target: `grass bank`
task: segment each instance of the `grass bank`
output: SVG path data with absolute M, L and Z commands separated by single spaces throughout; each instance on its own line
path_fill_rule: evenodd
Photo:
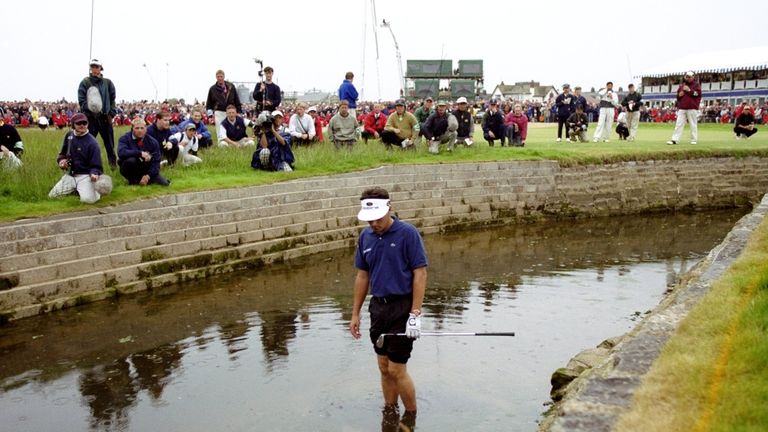
M 252 170 L 250 164 L 253 149 L 212 148 L 201 153 L 204 163 L 185 168 L 180 166 L 163 168 L 164 175 L 173 181 L 170 188 L 128 186 L 117 171 L 109 172 L 115 179 L 115 188 L 111 195 L 103 198 L 95 207 L 108 206 L 147 197 L 174 193 L 265 184 L 290 179 L 347 172 L 392 164 L 417 164 L 515 160 L 556 160 L 565 165 L 604 163 L 633 160 L 684 159 L 727 156 L 768 156 L 768 136 L 762 131 L 748 141 L 735 141 L 729 125 L 699 125 L 699 145 L 687 145 L 687 130 L 678 146 L 665 145 L 674 127 L 670 124 L 640 124 L 639 139 L 632 143 L 614 140 L 609 143 L 555 143 L 556 130 L 550 125 L 533 124 L 529 130 L 527 144 L 524 148 L 490 147 L 482 140 L 480 128 L 476 127 L 476 144 L 470 148 L 459 147 L 455 152 L 430 155 L 423 146 L 413 151 L 388 151 L 378 142 L 360 143 L 350 151 L 336 151 L 329 142 L 307 148 L 295 148 L 297 171 L 290 173 L 272 173 Z M 81 204 L 75 196 L 54 200 L 48 199 L 47 193 L 62 175 L 55 162 L 65 131 L 30 129 L 21 129 L 20 133 L 25 144 L 24 167 L 14 172 L 0 172 L 0 222 L 94 208 L 94 206 Z M 115 130 L 116 140 L 129 130 L 126 126 Z
M 615 430 L 624 431 L 692 431 L 697 432 L 768 431 L 768 220 L 764 220 L 752 236 L 744 252 L 725 274 L 714 283 L 710 291 L 682 322 L 680 327 L 667 344 L 636 394 L 631 411 L 621 418 Z

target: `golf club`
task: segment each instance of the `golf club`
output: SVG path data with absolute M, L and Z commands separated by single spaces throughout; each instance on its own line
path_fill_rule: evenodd
M 488 332 L 484 333 L 468 332 L 421 332 L 419 336 L 515 336 L 515 332 Z M 406 336 L 406 333 L 382 333 L 377 339 L 375 345 L 379 348 L 383 348 L 385 337 L 389 336 L 400 337 Z

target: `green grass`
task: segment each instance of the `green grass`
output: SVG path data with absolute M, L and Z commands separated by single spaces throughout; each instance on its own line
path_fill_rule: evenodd
M 620 418 L 616 431 L 756 431 L 768 430 L 768 309 L 768 220 L 764 220 L 752 235 L 745 251 L 723 276 L 714 283 L 710 291 L 682 322 L 680 327 L 667 344 L 635 395 L 631 411 Z
M 117 171 L 109 172 L 115 180 L 114 192 L 94 205 L 81 204 L 75 196 L 52 200 L 47 197 L 48 192 L 62 174 L 56 165 L 55 160 L 65 131 L 30 129 L 19 129 L 25 145 L 24 167 L 14 172 L 0 172 L 0 222 L 113 205 L 141 198 L 172 193 L 256 185 L 296 178 L 347 172 L 394 164 L 418 164 L 513 160 L 557 160 L 564 166 L 592 163 L 607 163 L 630 160 L 683 159 L 717 156 L 768 156 L 768 138 L 762 131 L 748 141 L 735 141 L 729 125 L 699 125 L 699 144 L 695 146 L 686 143 L 689 137 L 686 130 L 681 144 L 674 146 L 665 145 L 673 129 L 673 124 L 640 124 L 639 139 L 633 143 L 614 141 L 607 143 L 554 143 L 555 130 L 552 126 L 535 124 L 530 127 L 527 143 L 524 148 L 490 147 L 482 141 L 480 128 L 476 126 L 475 145 L 470 148 L 460 147 L 451 154 L 429 155 L 424 145 L 414 151 L 386 151 L 380 143 L 373 141 L 366 146 L 360 143 L 352 151 L 336 151 L 329 142 L 307 148 L 295 148 L 297 171 L 290 173 L 258 172 L 249 167 L 253 149 L 212 148 L 201 153 L 204 163 L 186 168 L 180 166 L 163 169 L 163 174 L 173 182 L 170 188 L 128 186 Z M 127 126 L 115 129 L 115 140 L 128 131 Z M 106 162 L 106 157 L 102 148 L 102 157 Z

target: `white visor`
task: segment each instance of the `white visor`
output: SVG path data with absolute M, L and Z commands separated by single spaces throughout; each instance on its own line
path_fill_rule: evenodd
M 390 199 L 385 199 L 371 198 L 361 200 L 361 209 L 358 214 L 358 219 L 362 221 L 374 221 L 382 218 L 388 214 L 390 210 Z

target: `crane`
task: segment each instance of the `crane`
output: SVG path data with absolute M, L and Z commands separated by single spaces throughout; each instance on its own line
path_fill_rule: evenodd
M 396 52 L 397 61 L 399 70 L 400 92 L 402 98 L 405 94 L 405 77 L 403 71 L 402 59 L 400 49 L 393 31 L 392 32 L 391 23 L 383 19 L 380 26 L 388 29 L 393 39 Z

